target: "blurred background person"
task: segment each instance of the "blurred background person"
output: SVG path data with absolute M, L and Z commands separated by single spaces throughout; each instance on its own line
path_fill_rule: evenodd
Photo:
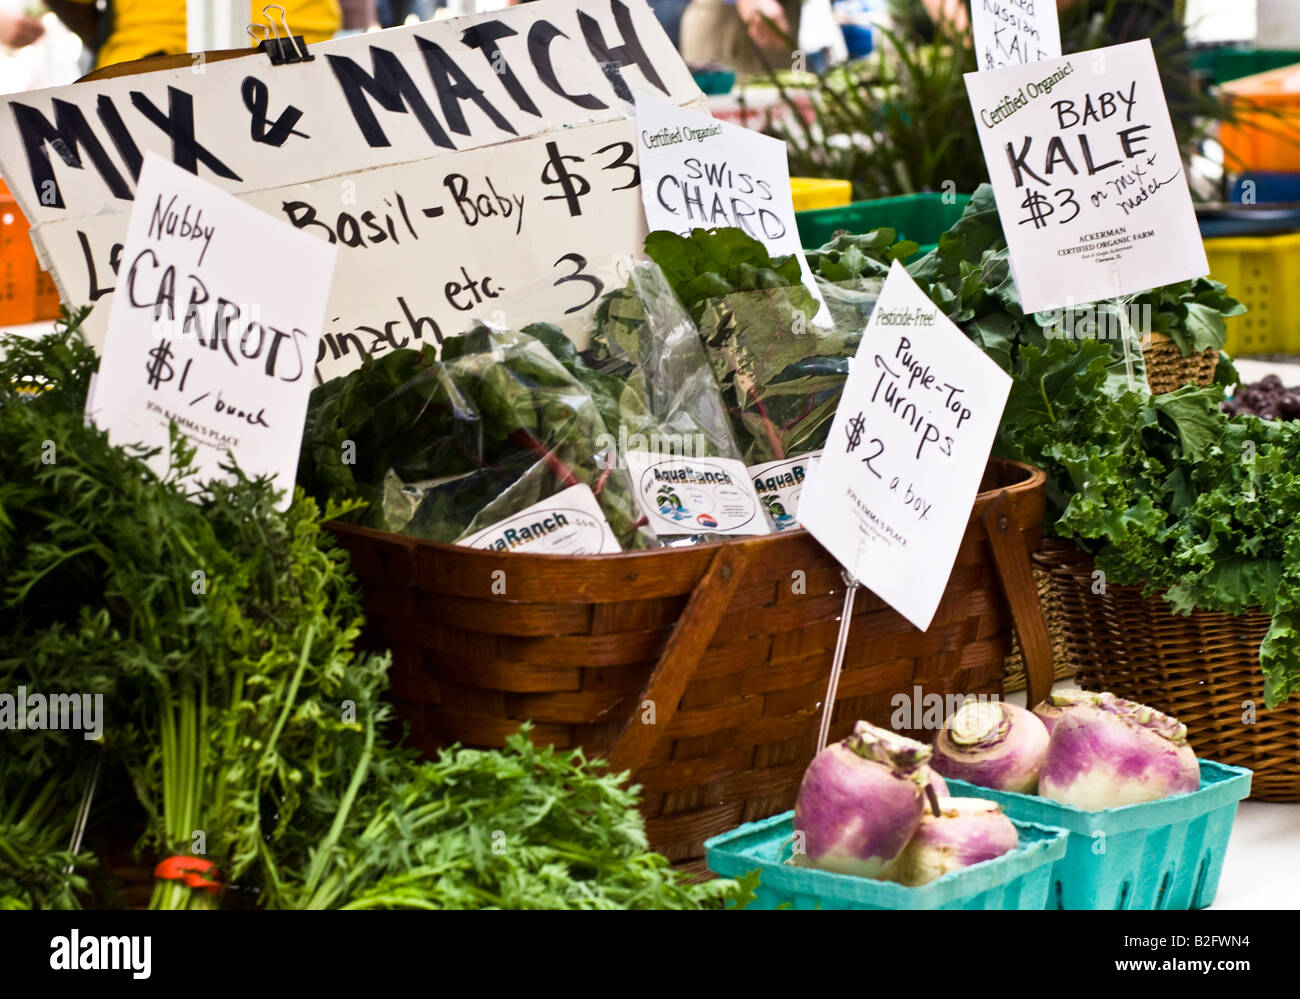
M 0 43 L 11 49 L 19 49 L 34 43 L 44 35 L 45 29 L 41 21 L 25 14 L 18 14 L 0 10 Z
M 0 42 L 4 56 L 0 61 L 0 92 L 9 93 L 65 85 L 83 75 L 82 46 L 78 37 L 69 30 L 53 12 L 27 0 L 0 0 Z
M 186 0 L 111 0 L 105 41 L 97 53 L 96 66 L 100 67 L 135 60 L 146 56 L 182 54 L 188 52 Z M 294 34 L 303 36 L 307 44 L 327 40 L 340 30 L 342 22 L 339 0 L 279 0 L 285 9 L 287 22 Z M 251 0 L 249 23 L 264 23 L 265 19 L 261 11 L 267 0 Z M 96 0 L 73 0 L 88 6 L 94 7 Z M 278 12 L 271 12 L 271 16 L 278 18 Z
M 790 69 L 798 43 L 802 0 L 692 0 L 683 15 L 679 48 L 685 61 L 692 65 L 724 64 L 742 73 L 761 73 L 771 69 Z
M 346 32 L 359 31 L 365 31 L 381 24 L 375 0 L 339 0 L 341 9 L 342 30 Z

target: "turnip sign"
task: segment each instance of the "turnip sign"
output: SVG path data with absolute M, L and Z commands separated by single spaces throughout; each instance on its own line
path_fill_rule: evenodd
M 1208 265 L 1150 42 L 1145 40 L 994 71 L 966 74 L 966 84 L 1010 252 L 1011 268 L 1025 311 L 1034 312 L 1118 297 L 1208 274 Z
M 1012 379 L 963 334 L 921 290 L 902 265 L 895 260 L 866 327 L 820 459 L 808 477 L 798 507 L 798 519 L 854 577 L 923 631 L 929 626 L 944 591 L 968 521 Z

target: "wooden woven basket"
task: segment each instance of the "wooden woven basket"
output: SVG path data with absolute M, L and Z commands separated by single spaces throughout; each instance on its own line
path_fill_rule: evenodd
M 1050 638 L 1054 668 L 1054 680 L 1074 679 L 1074 669 L 1069 660 L 1064 634 L 1060 625 L 1060 614 L 1051 573 L 1040 566 L 1033 565 L 1033 577 Z M 1028 680 L 1024 656 L 1020 648 L 1018 637 L 1012 633 L 1012 650 L 1005 661 L 1004 680 L 1004 692 L 1010 693 L 1026 689 Z
M 1186 617 L 1173 613 L 1161 596 L 1143 597 L 1139 587 L 1108 585 L 1099 593 L 1092 559 L 1075 549 L 1048 547 L 1033 556 L 1036 563 L 1049 569 L 1053 576 L 1068 656 L 1084 689 L 1112 692 L 1171 714 L 1188 726 L 1189 739 L 1201 757 L 1254 770 L 1251 797 L 1267 800 L 1300 801 L 1300 702 L 1292 701 L 1271 710 L 1264 708 L 1263 679 L 1258 659 L 1260 645 L 1271 619 L 1260 612 L 1237 615 L 1197 611 Z M 1246 721 L 1253 708 L 1254 721 Z
M 1212 348 L 1184 357 L 1175 342 L 1162 334 L 1154 333 L 1143 344 L 1142 350 L 1145 363 L 1147 380 L 1151 392 L 1156 395 L 1174 391 L 1189 383 L 1204 387 L 1211 383 L 1220 358 L 1220 351 Z
M 1219 360 L 1219 350 L 1209 349 L 1184 357 L 1173 339 L 1158 333 L 1154 333 L 1144 341 L 1142 346 L 1148 384 L 1151 393 L 1157 395 L 1174 391 L 1189 383 L 1204 387 L 1212 382 Z M 1058 622 L 1059 614 L 1052 576 L 1044 569 L 1035 565 L 1034 575 L 1052 643 L 1056 679 L 1069 679 L 1075 674 L 1066 649 L 1064 635 Z M 1024 661 L 1017 643 L 1013 642 L 1012 651 L 1005 663 L 1005 688 L 1008 693 L 1024 689 L 1026 685 Z
M 844 594 L 840 566 L 806 531 L 692 547 L 586 557 L 499 553 L 446 545 L 339 523 L 331 525 L 362 583 L 368 619 L 365 644 L 394 652 L 392 697 L 413 746 L 427 754 L 453 742 L 496 748 L 527 719 L 537 740 L 602 755 L 641 784 L 650 844 L 676 862 L 699 861 L 705 838 L 791 807 L 804 769 L 813 755 Z M 1008 462 L 991 462 L 932 627 L 921 633 L 869 591 L 858 595 L 830 736 L 841 739 L 859 718 L 888 726 L 896 693 L 1000 694 L 1004 659 L 1010 649 L 1013 612 L 1030 660 L 1031 683 L 1042 697 L 1050 687 L 1050 650 L 1027 555 L 1041 541 L 1045 479 L 1039 470 Z

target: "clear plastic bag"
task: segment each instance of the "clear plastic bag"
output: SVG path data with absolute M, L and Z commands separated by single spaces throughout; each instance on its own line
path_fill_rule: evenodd
M 870 277 L 844 283 L 817 282 L 831 314 L 832 324 L 824 329 L 796 305 L 807 295 L 803 289 L 782 287 L 735 293 L 707 302 L 700 323 L 700 331 L 716 381 L 720 386 L 742 459 L 750 466 L 818 451 L 824 445 L 848 372 L 849 359 L 856 354 L 866 323 L 877 300 L 884 279 Z
M 599 309 L 592 348 L 585 356 L 593 371 L 619 380 L 624 387 L 620 400 L 620 442 L 639 434 L 647 439 L 647 449 L 665 453 L 740 458 L 732 427 L 696 326 L 657 266 L 646 262 L 632 268 L 627 287 L 607 296 Z M 651 446 L 651 435 L 658 446 Z
M 371 501 L 362 521 L 374 527 L 450 543 L 579 483 L 589 486 L 620 545 L 626 549 L 652 546 L 655 539 L 636 511 L 626 471 L 601 464 L 598 444 L 608 433 L 591 392 L 571 375 L 541 341 L 523 332 L 479 328 L 443 343 L 441 361 L 426 353 L 400 351 L 326 385 L 314 395 L 307 426 L 316 467 L 307 478 L 350 480 L 351 492 Z M 352 465 L 333 459 L 332 448 L 344 434 L 353 446 Z
M 591 348 L 578 359 L 596 393 L 605 395 L 611 407 L 613 391 L 600 386 L 618 386 L 616 439 L 605 448 L 605 463 L 628 468 L 662 545 L 691 544 L 729 534 L 767 533 L 770 527 L 745 469 L 725 404 L 698 329 L 657 265 L 648 262 L 632 268 L 627 286 L 606 296 L 597 312 Z M 678 462 L 649 461 L 646 455 L 678 457 Z

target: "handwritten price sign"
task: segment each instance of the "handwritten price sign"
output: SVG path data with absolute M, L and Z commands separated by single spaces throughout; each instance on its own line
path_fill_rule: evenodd
M 0 168 L 35 227 L 31 234 L 68 304 L 95 304 L 84 331 L 100 347 L 121 271 L 128 213 L 137 192 L 142 157 L 149 150 L 338 249 L 338 269 L 314 363 L 317 381 L 353 369 L 365 355 L 441 341 L 468 329 L 475 320 L 511 324 L 554 318 L 580 343 L 601 292 L 617 281 L 620 263 L 639 253 L 645 236 L 633 112 L 633 88 L 681 105 L 703 100 L 699 88 L 644 0 L 552 0 L 312 45 L 313 61 L 275 67 L 261 54 L 11 96 L 0 119 Z
M 1061 55 L 1060 29 L 1055 0 L 970 0 L 974 46 L 980 70 L 998 69 L 1010 65 L 1019 65 Z
M 826 445 L 803 490 L 798 509 L 799 520 L 847 570 L 922 630 L 929 626 L 943 592 L 965 530 L 1012 380 L 937 309 L 900 263 L 894 261 L 854 359 Z
M 619 263 L 639 254 L 645 238 L 633 125 L 627 120 L 573 128 L 556 137 L 539 136 L 508 145 L 464 152 L 453 158 L 369 170 L 325 181 L 240 195 L 243 201 L 335 248 L 339 257 L 318 348 L 311 362 L 318 382 L 358 367 L 363 356 L 440 342 L 469 328 L 476 318 L 508 325 L 543 318 L 559 321 L 571 337 L 580 341 L 602 293 L 621 282 Z M 45 225 L 45 245 L 64 263 L 63 276 L 70 300 L 98 303 L 87 324 L 90 337 L 100 338 L 115 288 L 121 286 L 124 226 L 121 216 L 103 216 Z
M 1149 40 L 1145 40 L 965 77 L 1009 250 L 1013 274 L 1025 311 L 1038 311 L 1112 298 L 1207 274 L 1208 264 Z
M 302 234 L 150 153 L 143 164 L 137 201 L 121 251 L 121 292 L 114 297 L 96 388 L 86 410 L 116 445 L 139 443 L 163 449 L 152 465 L 160 475 L 168 469 L 172 423 L 196 447 L 195 478 L 199 484 L 225 475 L 220 466 L 233 458 L 249 476 L 270 475 L 284 492 L 283 505 L 291 498 L 320 327 L 336 251 L 326 243 Z

